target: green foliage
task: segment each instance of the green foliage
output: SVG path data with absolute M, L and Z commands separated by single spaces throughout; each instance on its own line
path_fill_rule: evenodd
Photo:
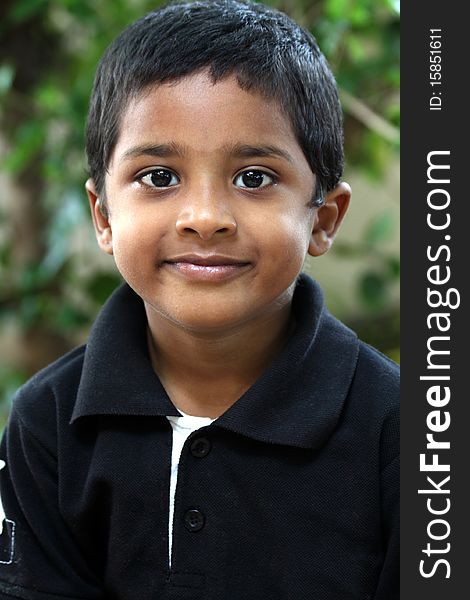
M 13 81 L 14 75 L 14 70 L 12 66 L 8 64 L 4 64 L 0 66 L 0 98 L 8 92 L 11 87 Z
M 379 312 L 387 308 L 389 299 L 392 295 L 391 291 L 400 278 L 400 262 L 397 253 L 383 250 L 384 243 L 390 240 L 397 226 L 390 212 L 384 212 L 371 219 L 365 226 L 360 243 L 350 244 L 338 240 L 335 244 L 334 248 L 337 255 L 345 259 L 354 259 L 364 267 L 357 280 L 357 288 L 358 298 L 369 312 Z
M 8 16 L 11 24 L 21 23 L 38 14 L 45 9 L 49 3 L 48 0 L 19 0 L 12 6 Z
M 46 135 L 44 123 L 37 121 L 27 121 L 17 128 L 14 147 L 3 162 L 2 166 L 3 170 L 16 174 L 21 173 L 32 159 L 33 159 L 42 148 L 44 144 Z
M 364 242 L 371 245 L 379 243 L 389 238 L 392 233 L 394 228 L 394 224 L 390 213 L 385 213 L 379 215 L 370 221 L 364 233 Z
M 124 26 L 163 3 L 153 0 L 7 0 L 0 9 L 0 121 L 8 147 L 0 168 L 21 187 L 27 185 L 37 193 L 36 201 L 41 210 L 42 226 L 38 233 L 43 249 L 28 261 L 19 262 L 15 256 L 15 233 L 0 212 L 0 322 L 13 318 L 24 330 L 36 325 L 54 331 L 73 343 L 77 336 L 92 320 L 98 308 L 118 281 L 117 276 L 97 269 L 84 275 L 72 240 L 89 226 L 83 184 L 86 177 L 83 131 L 95 67 L 105 48 Z M 360 112 L 345 102 L 346 151 L 349 162 L 373 177 L 380 177 L 398 146 L 394 131 L 399 122 L 398 88 L 399 20 L 395 2 L 388 0 L 308 0 L 280 1 L 271 0 L 271 4 L 286 11 L 312 30 L 330 62 L 342 89 L 370 110 Z M 385 213 L 366 225 L 361 243 L 353 246 L 337 245 L 337 252 L 350 258 L 374 255 L 373 264 L 363 272 L 358 283 L 358 294 L 364 305 L 378 311 L 384 306 L 388 288 L 399 275 L 398 256 L 379 252 L 381 245 L 396 225 Z M 0 371 L 0 388 L 5 398 L 27 372 L 13 368 Z

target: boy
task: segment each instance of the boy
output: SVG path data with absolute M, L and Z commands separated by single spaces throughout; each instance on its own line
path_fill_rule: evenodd
M 329 249 L 348 206 L 351 190 L 340 179 L 343 159 L 341 115 L 334 79 L 313 38 L 280 13 L 260 5 L 231 0 L 166 6 L 132 25 L 113 44 L 99 63 L 86 130 L 90 177 L 86 185 L 99 247 L 113 257 L 126 283 L 113 294 L 98 316 L 86 347 L 79 347 L 34 377 L 18 392 L 2 447 L 1 489 L 5 514 L 0 552 L 0 598 L 57 599 L 354 600 L 397 598 L 398 476 L 396 365 L 363 343 L 324 309 L 318 285 L 300 272 L 307 253 L 318 257 Z

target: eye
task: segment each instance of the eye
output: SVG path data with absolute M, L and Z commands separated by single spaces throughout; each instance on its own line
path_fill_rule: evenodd
M 249 189 L 262 188 L 273 184 L 277 182 L 274 176 L 260 170 L 251 169 L 243 172 L 237 175 L 234 180 L 234 185 L 235 185 L 241 188 Z
M 180 183 L 180 180 L 176 174 L 171 171 L 167 169 L 161 168 L 157 168 L 150 171 L 139 177 L 140 181 L 146 185 L 150 187 L 161 188 L 171 187 L 176 185 Z

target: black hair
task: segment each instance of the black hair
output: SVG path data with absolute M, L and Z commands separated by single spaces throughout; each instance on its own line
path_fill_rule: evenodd
M 234 74 L 242 89 L 255 91 L 277 101 L 290 120 L 295 134 L 317 182 L 313 205 L 321 205 L 326 191 L 333 189 L 341 178 L 344 163 L 342 116 L 335 79 L 313 36 L 284 14 L 265 5 L 244 0 L 200 0 L 195 2 L 173 3 L 148 14 L 125 29 L 107 49 L 98 66 L 91 98 L 86 134 L 86 146 L 90 176 L 94 181 L 99 196 L 105 197 L 105 173 L 118 138 L 121 118 L 129 101 L 151 84 L 175 81 L 207 68 L 213 83 Z

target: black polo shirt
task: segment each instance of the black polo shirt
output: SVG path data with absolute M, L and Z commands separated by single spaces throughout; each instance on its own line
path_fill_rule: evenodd
M 256 383 L 228 411 L 211 424 L 190 435 L 182 450 L 176 491 L 171 572 L 168 566 L 168 518 L 172 431 L 166 415 L 179 415 L 152 369 L 146 343 L 146 319 L 142 301 L 125 284 L 116 291 L 99 314 L 86 346 L 76 349 L 32 378 L 17 394 L 0 453 L 7 466 L 0 472 L 0 481 L 5 518 L 0 539 L 0 598 L 19 598 L 27 600 L 92 599 L 141 600 L 384 600 L 398 597 L 398 377 L 396 365 L 365 344 L 326 311 L 318 286 L 306 276 L 300 277 L 293 303 L 297 328 L 279 356 Z

